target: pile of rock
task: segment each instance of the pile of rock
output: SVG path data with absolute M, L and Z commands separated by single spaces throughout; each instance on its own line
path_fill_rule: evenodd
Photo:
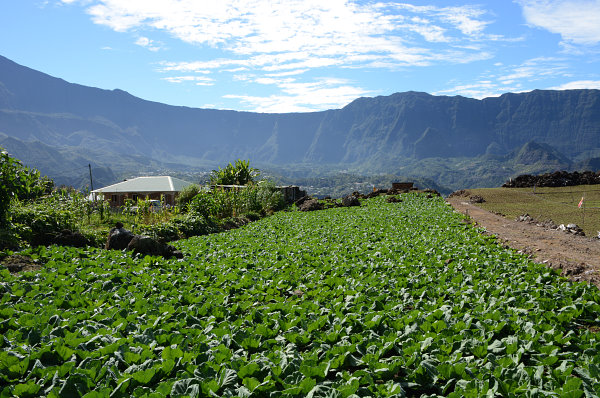
M 534 223 L 535 221 L 535 219 L 528 214 L 523 214 L 525 215 L 518 216 L 516 219 L 516 221 L 521 222 Z
M 484 203 L 485 201 L 485 199 L 480 195 L 471 195 L 469 199 L 470 203 Z
M 576 224 L 571 223 L 566 225 L 562 224 L 557 227 L 559 230 L 576 235 L 582 236 L 586 236 L 583 230 Z
M 298 207 L 299 211 L 310 211 L 321 210 L 326 208 L 339 207 L 347 207 L 360 206 L 360 199 L 354 194 L 345 196 L 340 202 L 330 198 L 326 198 L 324 202 L 307 196 L 301 198 L 294 203 Z
M 122 223 L 118 222 L 115 227 L 110 230 L 108 236 L 105 246 L 105 249 L 132 251 L 135 254 L 158 256 L 162 256 L 166 258 L 183 258 L 182 252 L 170 245 L 158 241 L 148 236 L 134 234 L 130 231 L 124 228 Z
M 548 173 L 536 176 L 532 175 L 521 175 L 504 183 L 501 187 L 511 188 L 544 187 L 556 187 L 582 185 L 591 185 L 600 184 L 600 172 L 594 172 L 590 171 L 578 172 L 577 171 L 570 173 L 566 171 L 559 171 L 552 173 Z
M 549 229 L 558 229 L 558 225 L 555 224 L 552 220 L 540 221 L 537 220 L 532 217 L 528 214 L 524 214 L 516 218 L 516 221 L 523 222 L 525 222 Z
M 550 229 L 560 230 L 569 233 L 580 236 L 585 236 L 584 232 L 577 224 L 571 223 L 566 225 L 562 224 L 557 226 L 553 221 L 549 220 L 541 222 L 536 220 L 528 214 L 524 214 L 516 218 L 516 221 L 521 222 L 525 222 L 530 224 L 534 224 L 538 226 Z

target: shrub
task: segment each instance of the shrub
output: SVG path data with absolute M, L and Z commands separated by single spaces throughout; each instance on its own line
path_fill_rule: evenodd
M 227 190 L 222 188 L 216 187 L 212 192 L 201 192 L 192 199 L 188 204 L 188 211 L 194 213 L 201 215 L 206 218 L 214 218 L 221 219 L 238 216 L 249 212 L 265 214 L 268 211 L 276 211 L 281 209 L 286 205 L 282 193 L 278 191 L 273 183 L 269 181 L 262 181 L 257 184 L 251 184 L 243 188 Z
M 178 196 L 177 201 L 177 205 L 182 209 L 186 209 L 188 204 L 190 203 L 193 198 L 201 192 L 201 187 L 197 184 L 193 184 L 186 187 L 182 190 Z
M 189 202 L 187 207 L 189 212 L 198 214 L 206 218 L 216 217 L 219 212 L 219 205 L 216 199 L 216 194 L 213 192 L 200 192 Z
M 12 219 L 14 232 L 22 239 L 28 242 L 32 245 L 45 245 L 50 244 L 56 235 L 65 230 L 75 230 L 75 218 L 72 212 L 59 206 L 50 206 L 47 200 L 38 202 L 25 204 L 20 202 L 13 205 L 12 210 Z
M 149 225 L 140 225 L 138 230 L 140 234 L 150 236 L 159 241 L 165 243 L 171 241 L 177 240 L 181 237 L 178 228 L 174 222 L 167 222 L 163 223 Z
M 206 235 L 212 233 L 219 232 L 219 226 L 211 220 L 196 214 L 187 214 L 182 217 L 174 220 L 173 223 L 184 238 L 195 236 Z
M 41 178 L 38 170 L 32 169 L 25 166 L 18 160 L 12 157 L 4 150 L 0 147 L 0 226 L 7 226 L 10 218 L 9 211 L 11 201 L 15 199 L 22 200 L 27 200 L 39 197 L 52 187 L 52 181 L 45 177 Z
M 188 237 L 205 235 L 216 232 L 219 232 L 220 228 L 217 224 L 197 213 L 192 212 L 174 219 L 168 222 L 151 225 L 140 225 L 138 232 L 149 236 L 164 243 Z

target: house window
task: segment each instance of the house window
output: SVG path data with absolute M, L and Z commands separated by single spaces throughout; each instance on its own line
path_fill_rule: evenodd
M 135 202 L 137 202 L 139 198 L 139 195 L 137 194 L 133 194 L 132 196 L 132 200 Z
M 114 195 L 111 195 L 111 201 L 112 203 L 116 203 L 118 199 L 118 198 L 116 194 L 112 194 Z

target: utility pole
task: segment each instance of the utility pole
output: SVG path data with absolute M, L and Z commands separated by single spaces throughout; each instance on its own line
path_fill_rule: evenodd
M 91 164 L 88 164 L 89 169 L 90 183 L 90 191 L 93 191 L 94 190 L 93 186 L 92 173 Z

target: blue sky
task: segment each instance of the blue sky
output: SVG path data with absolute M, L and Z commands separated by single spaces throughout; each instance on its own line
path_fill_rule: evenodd
M 389 1 L 301 0 L 0 0 L 0 54 L 16 62 L 71 82 L 107 89 L 119 88 L 141 98 L 175 105 L 263 112 L 301 112 L 340 108 L 359 97 L 371 97 L 412 90 L 439 95 L 460 95 L 476 98 L 540 89 L 600 88 L 600 0 Z

